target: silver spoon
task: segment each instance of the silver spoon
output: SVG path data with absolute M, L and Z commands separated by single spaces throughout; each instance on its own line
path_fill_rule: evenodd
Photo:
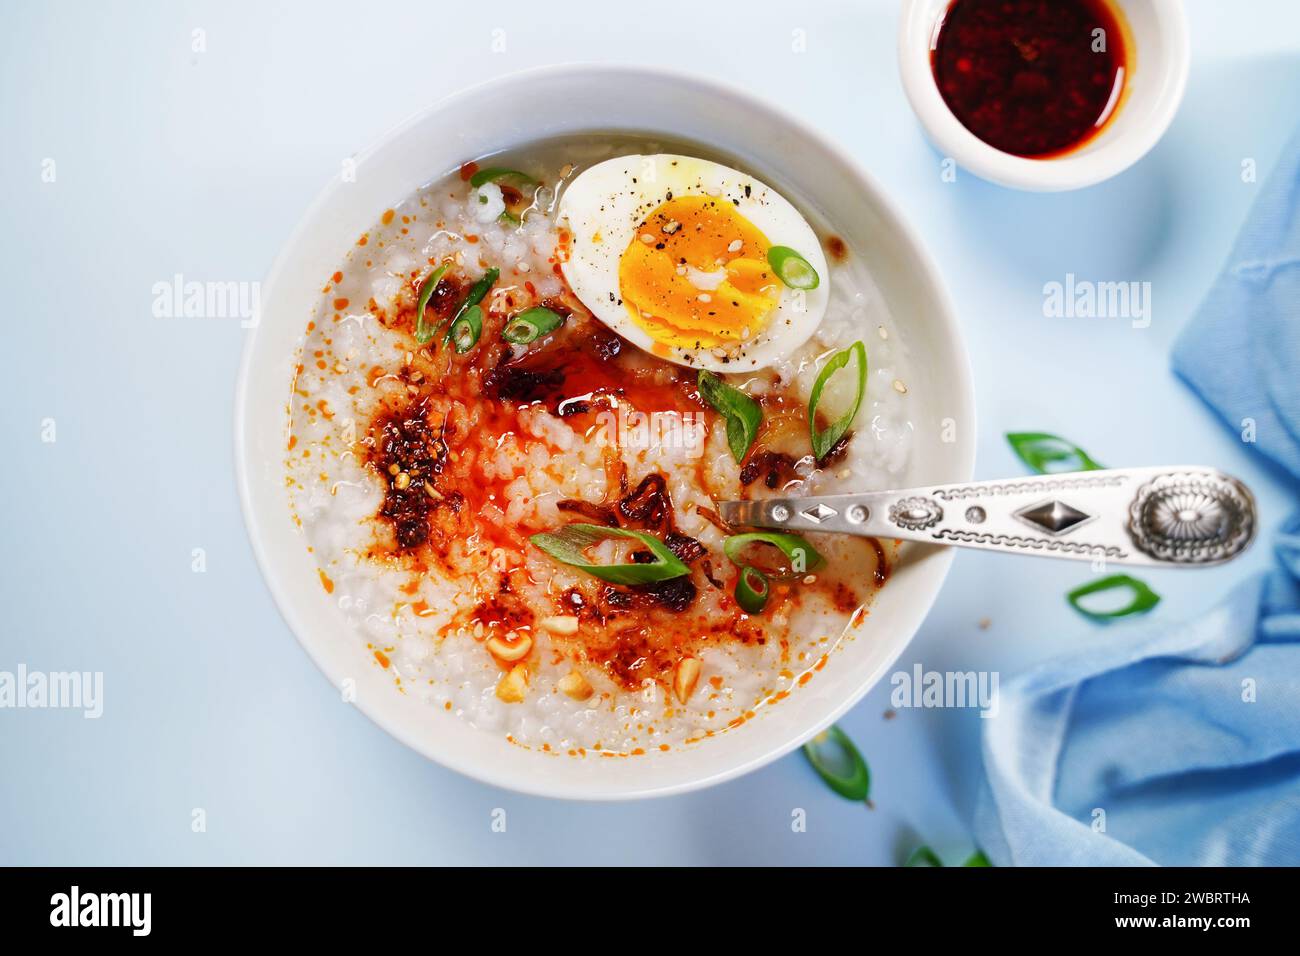
M 1217 470 L 1198 466 L 1170 466 L 1086 471 L 1001 480 L 944 484 L 872 493 L 718 502 L 720 517 L 730 525 L 780 529 L 795 532 L 833 532 L 943 544 L 987 550 L 1134 565 L 1194 567 L 1218 564 L 1236 557 L 1250 545 L 1257 525 L 1253 495 L 1242 482 Z

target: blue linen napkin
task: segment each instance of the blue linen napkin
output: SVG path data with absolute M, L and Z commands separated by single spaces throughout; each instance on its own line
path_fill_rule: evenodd
M 1286 522 L 1275 540 L 1277 567 L 1236 587 L 1219 606 L 1178 626 L 1116 626 L 1080 653 L 1047 664 L 1001 685 L 999 716 L 982 721 L 985 779 L 976 816 L 976 838 L 995 865 L 1300 865 L 1300 517 L 1299 513 Z M 1297 134 L 1260 195 L 1222 273 L 1174 347 L 1173 368 L 1234 431 L 1253 428 L 1256 449 L 1300 482 L 1300 138 Z

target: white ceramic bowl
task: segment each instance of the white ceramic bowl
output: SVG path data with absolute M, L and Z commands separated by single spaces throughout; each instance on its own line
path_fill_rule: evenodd
M 937 595 L 951 559 L 946 550 L 918 548 L 906 556 L 873 605 L 869 625 L 804 688 L 737 729 L 689 747 L 625 760 L 576 759 L 529 752 L 395 691 L 321 587 L 302 535 L 291 520 L 284 484 L 290 381 L 305 326 L 320 295 L 320 275 L 329 273 L 375 216 L 419 186 L 478 156 L 568 131 L 615 130 L 647 131 L 708 144 L 733 155 L 770 184 L 794 188 L 796 201 L 816 205 L 841 231 L 853 253 L 867 259 L 914 358 L 909 384 L 917 430 L 910 480 L 922 483 L 970 479 L 973 463 L 973 399 L 966 353 L 947 298 L 930 260 L 873 180 L 820 135 L 759 101 L 709 81 L 655 70 L 604 66 L 563 66 L 512 75 L 457 94 L 405 122 L 357 159 L 354 182 L 333 181 L 317 198 L 270 271 L 262 290 L 262 319 L 247 341 L 237 394 L 235 428 L 237 472 L 244 514 L 258 561 L 283 616 L 314 661 L 334 684 L 355 680 L 358 707 L 384 729 L 423 755 L 475 778 L 520 791 L 567 798 L 614 799 L 679 792 L 722 781 L 761 766 L 796 747 L 847 710 L 885 673 L 915 632 Z M 947 419 L 956 423 L 955 441 L 943 441 Z
M 1037 191 L 1063 191 L 1096 184 L 1120 173 L 1143 157 L 1168 129 L 1185 92 L 1190 60 L 1188 31 L 1182 0 L 1113 0 L 1130 29 L 1127 39 L 1134 53 L 1123 99 L 1101 132 L 1083 146 L 1056 158 L 1032 159 L 1006 153 L 982 141 L 959 121 L 942 98 L 933 73 L 931 54 L 939 25 L 953 0 L 904 0 L 899 32 L 899 64 L 905 93 L 932 142 L 941 152 L 980 177 L 1009 187 Z

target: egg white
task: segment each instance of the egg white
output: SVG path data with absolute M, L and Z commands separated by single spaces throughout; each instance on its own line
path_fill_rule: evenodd
M 795 207 L 775 190 L 751 176 L 716 162 L 675 154 L 637 155 L 606 160 L 576 175 L 559 197 L 558 219 L 571 233 L 570 254 L 560 268 L 576 296 L 598 319 L 639 348 L 685 366 L 719 372 L 745 372 L 771 365 L 793 353 L 812 336 L 826 312 L 831 278 L 816 234 Z M 620 292 L 619 267 L 622 254 L 637 235 L 638 226 L 670 196 L 706 195 L 723 198 L 765 235 L 771 245 L 787 246 L 802 254 L 817 272 L 820 280 L 817 289 L 800 292 L 782 286 L 780 299 L 759 333 L 721 354 L 713 349 L 661 346 L 633 320 Z

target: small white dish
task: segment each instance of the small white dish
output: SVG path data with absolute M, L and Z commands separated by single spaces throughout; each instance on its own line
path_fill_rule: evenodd
M 576 65 L 528 71 L 497 79 L 448 98 L 399 126 L 358 158 L 346 181 L 337 176 L 317 198 L 275 262 L 262 288 L 262 318 L 247 340 L 236 397 L 235 430 L 237 476 L 243 511 L 257 559 L 280 611 L 304 648 L 336 687 L 350 687 L 356 706 L 389 733 L 427 757 L 482 781 L 529 793 L 577 799 L 619 799 L 684 792 L 735 777 L 787 753 L 838 718 L 888 672 L 935 601 L 952 558 L 950 550 L 923 546 L 910 549 L 872 605 L 868 625 L 842 647 L 809 685 L 735 729 L 688 747 L 626 759 L 579 758 L 528 751 L 396 690 L 324 590 L 301 531 L 292 520 L 284 482 L 291 382 L 304 331 L 320 296 L 321 281 L 378 213 L 423 184 L 456 168 L 463 162 L 525 143 L 577 131 L 646 131 L 727 151 L 767 182 L 791 187 L 794 200 L 828 213 L 853 253 L 868 260 L 881 293 L 903 325 L 916 372 L 909 381 L 916 432 L 908 479 L 911 484 L 967 481 L 973 470 L 975 425 L 968 357 L 950 304 L 933 263 L 877 184 L 845 154 L 808 126 L 747 95 L 711 81 L 652 68 Z
M 1186 87 L 1190 61 L 1188 28 L 1181 0 L 1110 0 L 1128 26 L 1126 41 L 1132 51 L 1124 98 L 1100 132 L 1080 147 L 1059 156 L 1037 159 L 1012 155 L 984 142 L 961 123 L 944 101 L 934 75 L 931 57 L 940 24 L 954 0 L 903 0 L 898 53 L 903 87 L 912 107 L 936 148 L 966 169 L 987 180 L 1013 188 L 1034 191 L 1063 191 L 1090 186 L 1115 176 L 1142 158 L 1164 134 L 1176 113 Z

